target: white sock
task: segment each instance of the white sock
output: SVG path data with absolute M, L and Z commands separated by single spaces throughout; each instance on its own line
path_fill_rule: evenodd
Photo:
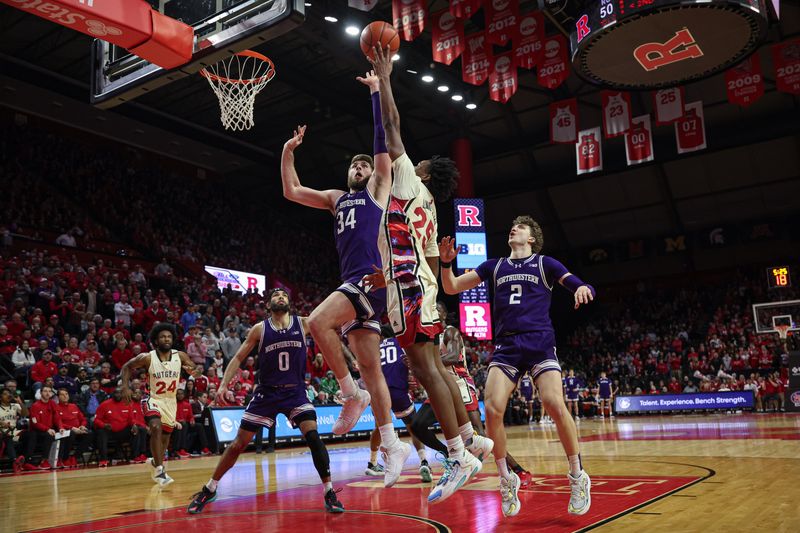
M 462 439 L 460 435 L 450 439 L 446 439 L 446 445 L 448 450 L 448 454 L 449 458 L 453 459 L 458 460 L 462 457 L 465 452 L 464 449 L 464 444 Z
M 495 460 L 497 466 L 498 474 L 504 479 L 510 479 L 511 475 L 508 468 L 505 456 L 504 458 Z
M 427 457 L 425 449 L 420 449 L 418 450 L 417 451 L 418 457 L 421 463 L 422 462 L 427 460 Z
M 373 465 L 377 464 L 377 459 L 378 451 L 376 450 L 370 450 L 370 458 L 369 462 Z
M 330 482 L 325 482 L 323 483 L 324 487 L 324 493 L 328 494 L 327 493 L 328 491 L 333 489 L 332 482 L 328 481 Z
M 395 432 L 393 424 L 389 423 L 379 427 L 379 430 L 381 437 L 382 446 L 387 449 L 392 447 L 399 441 Z
M 580 454 L 568 456 L 569 466 L 569 470 L 570 474 L 574 477 L 578 477 L 582 471 L 582 467 L 580 458 Z
M 207 482 L 206 486 L 211 493 L 216 492 L 218 481 L 212 478 Z
M 459 427 L 459 432 L 462 439 L 465 444 L 469 443 L 470 439 L 472 439 L 474 434 L 474 430 L 471 422 L 467 422 L 467 423 Z
M 358 387 L 349 372 L 344 378 L 340 379 L 337 378 L 341 390 L 342 396 L 346 397 L 355 395 L 358 391 Z

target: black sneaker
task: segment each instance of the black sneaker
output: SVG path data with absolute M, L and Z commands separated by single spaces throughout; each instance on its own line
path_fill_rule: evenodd
M 327 512 L 334 513 L 343 513 L 345 510 L 342 504 L 337 497 L 337 493 L 341 491 L 341 488 L 336 490 L 332 489 L 328 490 L 325 495 L 325 507 Z
M 207 504 L 215 501 L 217 494 L 216 490 L 212 493 L 205 485 L 201 491 L 193 495 L 193 499 L 187 510 L 191 514 L 195 514 L 200 513 Z

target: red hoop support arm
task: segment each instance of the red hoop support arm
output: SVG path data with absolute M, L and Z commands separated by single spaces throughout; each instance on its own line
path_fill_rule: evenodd
M 192 27 L 155 11 L 145 0 L 0 0 L 3 3 L 53 22 L 122 47 L 150 62 L 166 69 L 174 68 L 186 63 L 191 59 L 193 51 L 193 31 Z

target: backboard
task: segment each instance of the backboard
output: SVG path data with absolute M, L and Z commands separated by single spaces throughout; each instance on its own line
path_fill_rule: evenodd
M 91 87 L 91 103 L 97 107 L 108 108 L 121 104 L 147 92 L 186 76 L 195 74 L 202 68 L 240 51 L 250 48 L 277 37 L 299 26 L 305 20 L 305 9 L 304 0 L 147 0 L 153 8 L 166 15 L 192 26 L 195 34 L 193 58 L 189 63 L 177 69 L 166 70 L 150 63 L 121 48 L 102 40 L 95 40 L 92 46 Z
M 755 330 L 757 334 L 777 333 L 776 325 L 789 325 L 789 331 L 800 331 L 800 300 L 787 300 L 789 301 L 758 303 L 752 305 L 753 310 Z

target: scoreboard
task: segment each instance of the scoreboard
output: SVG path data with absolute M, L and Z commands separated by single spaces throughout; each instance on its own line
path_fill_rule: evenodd
M 487 259 L 486 236 L 484 218 L 484 203 L 482 199 L 455 199 L 454 204 L 456 228 L 455 235 L 456 245 L 458 249 L 455 274 L 458 275 L 476 268 Z M 485 282 L 477 287 L 459 294 L 459 310 L 461 330 L 464 334 L 480 340 L 492 340 L 492 322 L 488 288 Z

